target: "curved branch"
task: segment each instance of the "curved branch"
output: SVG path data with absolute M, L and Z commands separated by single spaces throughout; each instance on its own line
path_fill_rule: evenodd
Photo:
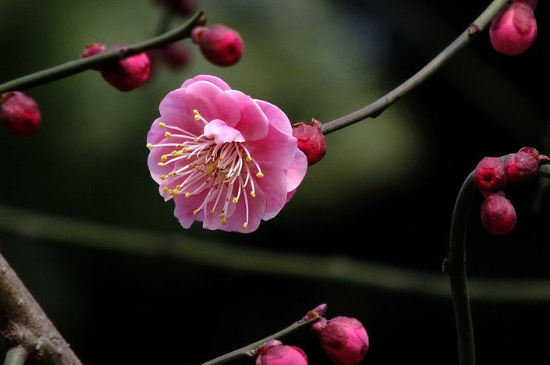
M 356 111 L 344 116 L 323 124 L 321 131 L 325 135 L 348 126 L 365 119 L 370 118 L 375 118 L 378 116 L 407 93 L 415 88 L 432 75 L 447 61 L 472 41 L 474 37 L 487 27 L 491 21 L 501 8 L 507 4 L 509 0 L 494 0 L 484 12 L 454 41 L 425 66 L 414 75 L 396 88 L 372 103 Z
M 30 88 L 61 79 L 92 68 L 104 64 L 122 59 L 160 47 L 164 46 L 179 40 L 190 37 L 192 30 L 203 15 L 203 12 L 199 11 L 184 24 L 179 27 L 153 38 L 120 48 L 115 50 L 107 51 L 82 59 L 75 60 L 10 81 L 0 85 L 0 94 L 13 90 L 23 91 Z

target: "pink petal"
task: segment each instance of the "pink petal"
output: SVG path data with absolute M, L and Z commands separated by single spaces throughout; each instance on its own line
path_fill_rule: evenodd
M 290 192 L 296 189 L 302 181 L 307 171 L 308 165 L 307 158 L 303 152 L 297 149 L 296 151 L 294 159 L 286 174 L 287 180 L 287 191 Z
M 185 88 L 186 96 L 186 101 L 191 108 L 191 113 L 194 108 L 199 112 L 202 117 L 208 121 L 216 119 L 220 119 L 226 122 L 228 126 L 233 127 L 238 123 L 241 118 L 239 106 L 234 100 L 217 86 L 209 82 L 200 81 L 191 84 Z
M 292 127 L 290 121 L 286 115 L 281 109 L 274 105 L 268 102 L 260 100 L 255 100 L 267 117 L 271 125 L 273 125 L 282 132 L 288 134 L 292 135 Z
M 219 119 L 213 120 L 204 127 L 204 136 L 208 138 L 215 138 L 215 143 L 219 145 L 224 143 L 231 142 L 244 142 L 245 140 L 241 133 L 237 130 L 231 127 L 228 127 L 224 121 Z
M 195 77 L 187 80 L 182 84 L 182 88 L 184 88 L 195 82 L 200 81 L 204 81 L 209 82 L 215 85 L 224 91 L 228 90 L 232 90 L 231 89 L 228 84 L 219 78 L 211 75 L 199 75 Z
M 265 137 L 268 131 L 268 119 L 261 109 L 251 97 L 237 90 L 230 90 L 225 93 L 230 96 L 239 106 L 241 117 L 235 128 L 239 130 L 247 140 L 255 141 Z
M 161 118 L 159 120 L 167 125 L 176 126 L 189 132 L 200 135 L 202 132 L 202 123 L 200 124 L 195 121 L 193 111 L 194 107 L 189 104 L 186 89 L 177 89 L 167 94 L 165 98 L 161 102 L 159 108 Z M 162 133 L 167 131 L 161 129 Z M 156 143 L 155 141 L 149 141 L 151 143 Z

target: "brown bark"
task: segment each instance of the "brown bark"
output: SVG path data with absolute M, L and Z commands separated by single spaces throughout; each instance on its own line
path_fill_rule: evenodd
M 28 364 L 83 365 L 80 361 L 28 290 L 2 255 L 0 253 L 0 339 L 3 345 L 8 349 L 19 346 L 28 351 Z

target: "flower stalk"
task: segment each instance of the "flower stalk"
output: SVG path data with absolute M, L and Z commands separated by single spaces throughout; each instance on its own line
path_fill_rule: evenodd
M 152 49 L 162 47 L 174 42 L 191 36 L 191 32 L 203 16 L 203 12 L 199 11 L 194 15 L 184 24 L 172 30 L 166 32 L 156 37 L 117 49 L 100 53 L 96 55 L 81 59 L 70 61 L 63 64 L 27 75 L 5 83 L 0 85 L 0 94 L 13 90 L 22 91 L 67 77 L 87 70 L 102 65 L 119 60 L 148 51 Z

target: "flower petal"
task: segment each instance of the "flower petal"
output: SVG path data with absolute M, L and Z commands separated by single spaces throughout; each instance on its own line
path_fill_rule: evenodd
M 221 144 L 231 142 L 245 142 L 244 138 L 240 132 L 234 128 L 228 126 L 224 121 L 219 119 L 215 119 L 209 123 L 204 127 L 204 136 L 208 138 L 214 138 L 216 144 L 220 145 Z
M 193 83 L 199 81 L 204 81 L 209 82 L 215 85 L 224 91 L 227 90 L 231 90 L 231 89 L 228 84 L 219 78 L 215 76 L 209 75 L 199 75 L 187 80 L 182 84 L 182 88 L 184 88 Z
M 247 140 L 255 141 L 265 137 L 268 131 L 268 119 L 262 110 L 254 100 L 249 96 L 237 90 L 230 90 L 225 93 L 230 96 L 238 105 L 241 113 L 241 117 L 237 124 L 234 127 L 240 131 Z

